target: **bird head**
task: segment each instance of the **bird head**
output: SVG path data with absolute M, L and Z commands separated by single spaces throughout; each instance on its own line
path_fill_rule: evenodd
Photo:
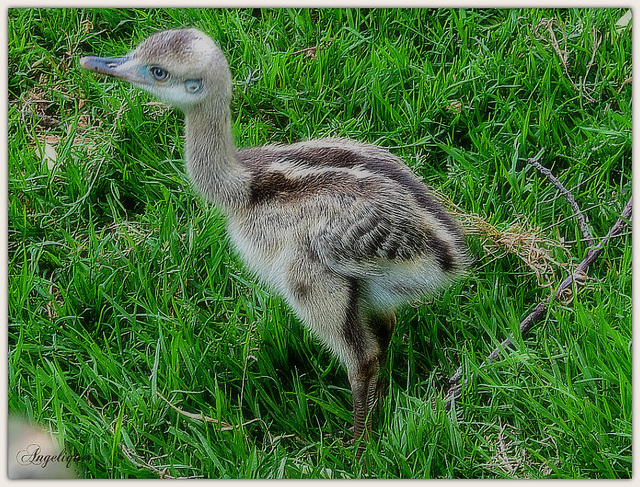
M 102 57 L 88 56 L 80 58 L 80 63 L 83 68 L 124 80 L 151 93 L 152 95 L 166 103 L 186 111 L 205 102 L 228 104 L 231 96 L 231 77 L 227 61 L 221 50 L 207 35 L 195 28 L 162 31 L 151 35 L 130 53 L 122 57 Z

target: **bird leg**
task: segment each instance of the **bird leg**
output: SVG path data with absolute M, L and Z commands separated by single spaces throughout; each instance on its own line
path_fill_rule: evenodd
M 356 370 L 354 374 L 349 374 L 350 385 L 351 383 L 353 405 L 354 427 L 354 439 L 359 442 L 356 453 L 356 460 L 360 459 L 365 443 L 369 438 L 371 430 L 372 412 L 375 403 L 379 369 L 379 365 L 377 357 L 360 365 Z
M 379 372 L 385 361 L 388 347 L 395 324 L 395 317 L 393 313 L 372 312 L 361 294 L 361 284 L 355 279 L 345 279 L 325 271 L 319 261 L 309 260 L 309 255 L 304 255 L 293 261 L 294 265 L 288 271 L 289 280 L 284 293 L 293 308 L 306 325 L 337 354 L 346 367 L 352 391 L 354 427 L 354 436 L 358 445 L 355 460 L 359 460 L 372 428 L 372 413 L 384 388 L 379 386 Z
M 380 349 L 379 366 L 381 370 L 386 363 L 388 349 L 396 323 L 396 315 L 392 312 L 386 313 L 388 314 L 375 316 L 371 321 L 371 327 L 377 339 Z M 379 378 L 376 393 L 377 404 L 379 404 L 386 393 L 386 390 L 388 383 L 384 378 Z
M 394 313 L 384 316 L 375 316 L 368 321 L 369 330 L 377 342 L 377 353 L 366 361 L 362 361 L 356 366 L 354 371 L 349 373 L 349 378 L 352 390 L 354 422 L 354 440 L 359 442 L 356 453 L 356 461 L 360 458 L 366 442 L 369 438 L 372 427 L 372 414 L 382 397 L 384 391 L 379 380 L 380 370 L 386 360 L 388 347 L 396 321 Z

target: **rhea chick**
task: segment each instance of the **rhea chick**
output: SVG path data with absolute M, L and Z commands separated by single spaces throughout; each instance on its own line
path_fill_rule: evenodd
M 149 37 L 127 56 L 114 58 L 84 57 L 79 62 L 86 69 L 125 80 L 184 112 L 186 128 L 186 165 L 193 187 L 226 215 L 230 239 L 248 268 L 266 285 L 281 294 L 305 326 L 336 354 L 346 368 L 352 392 L 355 438 L 367 440 L 371 429 L 371 412 L 375 404 L 379 371 L 384 362 L 396 320 L 394 311 L 402 304 L 431 293 L 463 273 L 467 262 L 464 234 L 454 220 L 399 159 L 383 148 L 344 139 L 319 139 L 287 145 L 269 145 L 238 150 L 232 140 L 230 108 L 232 80 L 227 61 L 219 47 L 203 32 L 192 28 L 159 32 Z M 360 457 L 362 441 L 356 454 Z

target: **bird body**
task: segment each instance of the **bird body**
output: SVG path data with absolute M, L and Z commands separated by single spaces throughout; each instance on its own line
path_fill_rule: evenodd
M 375 309 L 389 309 L 436 289 L 464 270 L 464 257 L 456 247 L 463 235 L 453 221 L 400 160 L 384 149 L 343 139 L 321 139 L 284 146 L 275 145 L 241 150 L 236 155 L 238 162 L 251 173 L 248 204 L 228 214 L 229 233 L 232 241 L 248 266 L 266 282 L 275 284 L 283 279 L 283 263 L 293 260 L 292 252 L 304 262 L 314 259 L 330 274 L 361 281 L 367 302 Z M 282 285 L 295 280 L 291 277 L 275 287 L 283 294 L 289 293 Z
M 355 437 L 367 438 L 370 428 L 370 414 L 374 405 L 379 370 L 384 361 L 395 323 L 395 308 L 436 290 L 462 274 L 468 262 L 462 230 L 421 182 L 402 161 L 383 148 L 345 139 L 318 139 L 287 145 L 271 145 L 237 150 L 231 135 L 231 75 L 224 55 L 210 38 L 194 28 L 154 33 L 128 56 L 120 58 L 85 57 L 80 62 L 85 68 L 127 80 L 185 111 L 186 165 L 191 182 L 203 197 L 226 213 L 230 240 L 249 269 L 263 282 L 282 295 L 302 322 L 339 357 L 346 367 L 353 393 Z

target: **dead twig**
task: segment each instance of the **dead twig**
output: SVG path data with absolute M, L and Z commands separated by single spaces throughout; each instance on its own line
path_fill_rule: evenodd
M 240 426 L 232 425 L 216 419 L 207 416 L 203 414 L 190 413 L 181 409 L 174 405 L 163 396 L 160 392 L 156 391 L 156 394 L 164 401 L 173 409 L 180 414 L 193 420 L 217 424 L 220 425 L 219 431 L 232 431 L 237 429 L 248 425 L 253 423 L 262 421 L 262 418 L 255 418 L 240 424 Z
M 124 456 L 135 466 L 139 468 L 148 470 L 156 474 L 159 478 L 164 479 L 175 479 L 177 478 L 167 473 L 168 467 L 160 469 L 153 465 L 149 463 L 132 449 L 120 443 L 121 450 Z
M 594 27 L 592 31 L 593 46 L 592 51 L 592 55 L 586 69 L 586 72 L 584 76 L 582 85 L 583 91 L 586 95 L 586 88 L 585 84 L 590 70 L 594 63 L 595 58 L 597 50 L 602 42 L 602 35 L 597 35 L 599 34 L 598 30 Z
M 581 230 L 590 247 L 594 246 L 595 242 L 584 215 L 581 211 L 577 203 L 570 192 L 565 187 L 551 172 L 550 170 L 543 166 L 534 158 L 528 158 L 526 162 L 539 170 L 559 191 L 565 198 L 573 210 Z
M 622 90 L 627 84 L 632 83 L 632 76 L 629 76 L 629 77 L 625 79 L 617 91 L 617 94 L 620 94 Z
M 575 85 L 572 80 L 568 70 L 568 53 L 566 49 L 565 50 L 561 49 L 556 37 L 555 32 L 553 28 L 554 19 L 543 19 L 543 21 L 541 22 L 546 29 L 549 34 L 550 38 L 550 42 L 556 53 L 560 59 L 562 65 L 564 70 L 565 74 L 570 81 Z M 566 44 L 566 38 L 565 41 Z
M 589 248 L 584 259 L 576 268 L 558 287 L 553 296 L 537 304 L 533 310 L 520 324 L 520 335 L 524 339 L 535 323 L 543 317 L 548 308 L 549 303 L 560 298 L 564 293 L 575 282 L 579 283 L 585 279 L 588 268 L 597 258 L 611 239 L 619 235 L 629 225 L 632 212 L 632 199 L 630 198 L 619 218 L 597 246 Z M 464 388 L 473 377 L 473 375 L 461 382 L 462 376 L 462 368 L 461 366 L 449 380 L 450 388 L 445 397 L 445 408 L 449 410 Z M 514 347 L 515 337 L 511 335 L 493 350 L 480 367 L 484 368 L 487 364 L 495 361 L 505 352 L 510 350 Z
M 257 347 L 252 347 L 251 343 L 254 337 L 254 334 L 256 330 L 256 326 L 254 322 L 249 328 L 247 340 L 246 344 L 247 350 L 244 361 L 239 403 L 241 408 L 243 404 L 244 392 L 249 361 L 250 359 L 254 361 L 258 360 L 256 356 L 252 353 L 260 349 Z
M 598 37 L 598 31 L 594 28 L 592 35 L 593 39 L 592 56 L 586 68 L 586 72 L 580 87 L 573 79 L 569 72 L 569 54 L 566 48 L 567 38 L 564 38 L 565 49 L 561 48 L 554 31 L 554 19 L 543 19 L 538 26 L 545 28 L 549 36 L 549 42 L 558 56 L 566 77 L 574 88 L 589 102 L 595 102 L 596 100 L 586 89 L 585 83 L 589 71 L 594 63 L 596 52 L 600 45 L 602 40 L 602 36 Z
M 305 58 L 317 59 L 317 52 L 320 50 L 324 50 L 329 48 L 338 36 L 339 31 L 331 40 L 320 45 L 308 47 L 300 50 L 295 51 L 290 53 L 291 56 L 303 53 Z

